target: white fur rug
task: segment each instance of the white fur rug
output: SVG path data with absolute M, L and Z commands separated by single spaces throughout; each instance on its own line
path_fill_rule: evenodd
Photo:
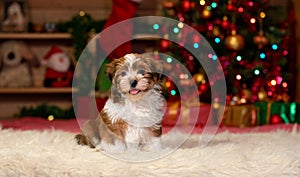
M 73 138 L 74 134 L 62 131 L 52 130 L 40 132 L 36 131 L 17 131 L 6 129 L 0 131 L 0 176 L 11 177 L 23 176 L 30 177 L 36 176 L 41 177 L 47 176 L 72 177 L 81 177 L 120 176 L 124 177 L 141 176 L 185 176 L 189 177 L 196 176 L 231 176 L 238 177 L 242 176 L 261 177 L 275 177 L 300 176 L 300 134 L 295 130 L 291 132 L 279 131 L 268 133 L 254 133 L 234 134 L 226 132 L 216 135 L 209 145 L 203 148 L 198 148 L 199 135 L 192 135 L 182 147 L 166 156 L 154 161 L 136 163 L 117 160 L 108 156 L 97 150 L 82 146 L 77 145 Z M 181 134 L 177 133 L 170 134 L 166 142 L 166 146 L 171 146 Z

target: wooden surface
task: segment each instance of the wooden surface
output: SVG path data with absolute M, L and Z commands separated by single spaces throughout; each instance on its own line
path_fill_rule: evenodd
M 0 33 L 0 39 L 8 39 L 17 40 L 34 39 L 71 39 L 71 34 L 69 33 Z
M 72 91 L 76 92 L 77 90 L 70 87 L 55 88 L 37 87 L 32 87 L 28 88 L 0 88 L 0 94 L 36 94 L 59 93 L 72 93 Z
M 69 20 L 80 11 L 84 11 L 92 16 L 93 18 L 98 20 L 107 19 L 111 11 L 111 7 L 112 5 L 111 0 L 84 0 L 86 1 L 78 0 L 67 1 L 55 0 L 30 0 L 29 3 L 30 16 L 30 20 L 34 23 L 43 24 L 47 22 L 54 22 L 65 21 Z M 154 0 L 143 0 L 139 7 L 138 6 L 137 15 L 141 16 L 142 15 L 161 15 L 161 3 L 164 1 Z

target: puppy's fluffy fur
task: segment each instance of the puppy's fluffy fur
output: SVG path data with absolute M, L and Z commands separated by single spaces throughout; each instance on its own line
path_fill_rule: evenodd
M 111 94 L 98 118 L 94 120 L 90 120 L 86 122 L 82 129 L 82 134 L 76 135 L 77 142 L 84 145 L 88 145 L 91 147 L 99 146 L 106 151 L 119 151 L 132 148 L 142 150 L 157 150 L 162 148 L 161 140 L 160 137 L 162 133 L 161 123 L 164 112 L 164 108 L 165 104 L 164 99 L 161 93 L 161 89 L 159 73 L 161 73 L 162 67 L 157 60 L 142 54 L 128 54 L 121 58 L 116 59 L 107 65 L 107 75 L 112 81 L 112 85 L 110 90 Z

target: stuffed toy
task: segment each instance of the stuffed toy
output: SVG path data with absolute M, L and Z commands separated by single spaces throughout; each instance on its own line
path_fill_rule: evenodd
M 5 42 L 1 44 L 0 49 L 0 87 L 14 88 L 19 87 L 28 87 L 33 85 L 34 81 L 33 82 L 32 69 L 34 67 L 39 67 L 39 62 L 31 50 L 27 46 L 24 42 L 15 41 L 11 40 Z
M 6 17 L 3 22 L 2 25 L 2 31 L 15 32 L 22 32 L 26 30 L 26 18 L 22 11 L 22 8 L 20 3 L 18 2 L 13 2 L 9 4 L 8 3 L 8 7 L 6 10 Z
M 51 48 L 45 56 L 43 61 L 42 62 L 47 68 L 45 73 L 44 86 L 47 87 L 70 87 L 72 82 L 73 74 L 73 72 L 71 68 L 71 60 L 64 51 L 60 48 L 56 46 L 52 46 Z

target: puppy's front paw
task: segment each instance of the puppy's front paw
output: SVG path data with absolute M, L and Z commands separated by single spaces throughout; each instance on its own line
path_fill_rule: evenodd
M 77 134 L 75 137 L 76 140 L 79 145 L 86 145 L 92 147 L 90 148 L 95 148 L 95 146 L 86 138 L 87 137 L 81 134 Z

